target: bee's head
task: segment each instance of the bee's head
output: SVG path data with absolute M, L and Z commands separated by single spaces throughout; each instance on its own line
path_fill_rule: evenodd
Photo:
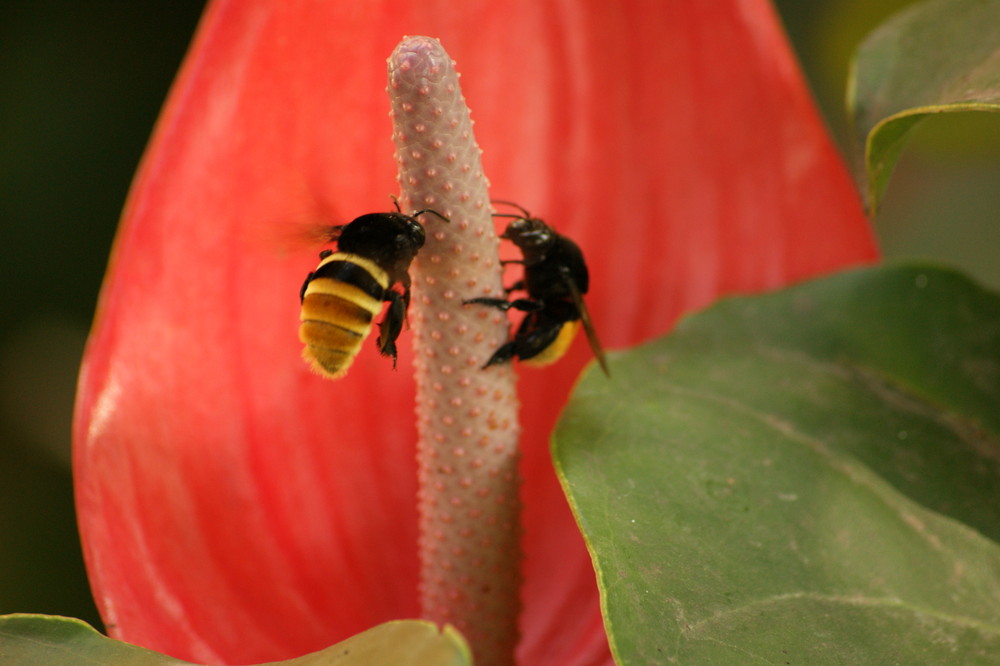
M 397 248 L 402 252 L 410 251 L 414 254 L 425 244 L 426 238 L 426 232 L 422 224 L 417 220 L 415 216 L 404 216 L 405 222 L 400 225 L 395 236 L 395 243 Z
M 529 217 L 514 219 L 500 237 L 511 241 L 526 254 L 543 252 L 552 245 L 556 237 L 556 233 L 541 219 Z

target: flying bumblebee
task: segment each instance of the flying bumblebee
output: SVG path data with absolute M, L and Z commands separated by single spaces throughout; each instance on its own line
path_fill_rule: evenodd
M 465 300 L 464 304 L 479 304 L 498 308 L 505 311 L 512 309 L 523 311 L 526 315 L 511 340 L 499 347 L 483 367 L 507 362 L 514 358 L 529 365 L 547 365 L 564 356 L 582 323 L 592 350 L 605 374 L 610 376 L 604 353 L 583 298 L 589 287 L 589 274 L 582 252 L 576 243 L 555 231 L 540 219 L 534 218 L 523 207 L 508 201 L 493 201 L 517 207 L 522 214 L 494 214 L 498 216 L 515 218 L 500 237 L 512 241 L 521 251 L 522 259 L 502 262 L 524 265 L 523 278 L 507 289 L 507 293 L 519 290 L 526 290 L 527 298 L 510 299 L 483 297 Z
M 438 211 L 422 210 L 410 215 L 402 213 L 394 197 L 397 212 L 363 214 L 347 224 L 331 227 L 328 239 L 337 242 L 337 251 L 327 249 L 321 252 L 319 266 L 306 277 L 300 292 L 301 308 L 299 338 L 305 345 L 303 357 L 318 374 L 334 379 L 344 376 L 364 341 L 372 330 L 373 322 L 385 303 L 389 304 L 385 315 L 379 325 L 378 350 L 384 356 L 392 356 L 394 369 L 397 358 L 396 341 L 404 325 L 410 300 L 409 266 L 426 240 L 425 229 L 416 217 L 429 212 L 448 222 Z

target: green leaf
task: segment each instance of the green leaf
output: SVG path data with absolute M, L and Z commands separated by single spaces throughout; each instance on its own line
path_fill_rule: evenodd
M 613 357 L 610 381 L 592 369 L 581 380 L 555 431 L 554 448 L 557 470 L 594 560 L 611 647 L 619 663 L 767 664 L 1000 664 L 1000 299 L 955 273 L 928 267 L 895 267 L 857 270 L 768 295 L 726 300 L 679 323 L 671 336 Z
M 909 131 L 916 123 L 930 114 L 965 111 L 1000 111 L 1000 3 L 995 0 L 931 0 L 917 4 L 886 22 L 863 42 L 855 56 L 848 85 L 848 109 L 851 116 L 859 149 L 863 149 L 868 186 L 867 198 L 870 211 L 876 211 Z
M 82 621 L 63 617 L 18 614 L 0 616 L 0 666 L 76 666 L 85 665 L 132 666 L 177 666 L 192 663 L 171 658 L 152 651 L 105 637 Z M 449 626 L 440 631 L 434 623 L 407 620 L 385 623 L 318 652 L 282 662 L 270 662 L 271 666 L 382 666 L 386 664 L 397 666 L 471 666 L 472 661 L 468 647 L 458 632 Z

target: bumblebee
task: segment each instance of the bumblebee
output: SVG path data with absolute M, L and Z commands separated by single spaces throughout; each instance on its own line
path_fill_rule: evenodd
M 410 300 L 410 265 L 425 241 L 425 229 L 416 217 L 429 212 L 448 222 L 444 216 L 433 210 L 422 210 L 410 215 L 403 214 L 394 198 L 397 212 L 363 214 L 347 224 L 331 227 L 328 240 L 337 242 L 337 251 L 327 249 L 321 252 L 319 266 L 307 276 L 300 291 L 301 308 L 299 338 L 305 345 L 303 356 L 315 372 L 334 380 L 345 375 L 364 341 L 371 332 L 374 319 L 382 309 L 383 303 L 388 303 L 387 312 L 379 324 L 378 350 L 384 356 L 392 356 L 394 369 L 397 358 L 396 341 L 404 325 Z
M 526 315 L 511 340 L 499 347 L 483 367 L 504 363 L 516 358 L 525 364 L 541 366 L 555 362 L 566 353 L 581 324 L 587 336 L 589 344 L 604 373 L 610 376 L 604 353 L 583 298 L 589 287 L 589 274 L 582 252 L 574 241 L 556 232 L 542 220 L 531 216 L 524 208 L 511 202 L 493 201 L 514 206 L 520 210 L 521 215 L 499 214 L 494 216 L 515 218 L 500 237 L 512 241 L 521 251 L 522 259 L 502 262 L 524 265 L 523 278 L 505 290 L 508 294 L 518 290 L 525 290 L 528 297 L 509 300 L 486 297 L 464 300 L 464 304 L 479 304 L 498 308 L 505 311 L 512 309 L 523 311 Z

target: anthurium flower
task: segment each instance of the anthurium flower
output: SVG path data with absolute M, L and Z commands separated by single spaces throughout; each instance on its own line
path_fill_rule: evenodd
M 771 6 L 764 0 L 548 3 L 438 2 L 264 2 L 224 0 L 210 4 L 154 134 L 126 206 L 81 374 L 74 435 L 78 509 L 87 565 L 98 604 L 111 635 L 179 657 L 209 662 L 244 663 L 285 658 L 320 648 L 386 620 L 419 616 L 413 356 L 407 333 L 401 336 L 398 371 L 371 349 L 362 350 L 346 378 L 331 383 L 312 373 L 300 358 L 297 293 L 320 247 L 297 239 L 302 228 L 320 228 L 391 207 L 387 195 L 397 191 L 384 61 L 405 33 L 437 36 L 457 63 L 494 198 L 515 199 L 584 247 L 592 275 L 588 304 L 606 346 L 614 350 L 665 332 L 678 315 L 726 293 L 774 287 L 875 257 L 872 239 L 851 183 L 814 110 Z M 564 360 L 546 370 L 520 370 L 523 582 L 518 664 L 610 664 L 592 567 L 549 462 L 546 438 L 590 350 L 579 340 Z

